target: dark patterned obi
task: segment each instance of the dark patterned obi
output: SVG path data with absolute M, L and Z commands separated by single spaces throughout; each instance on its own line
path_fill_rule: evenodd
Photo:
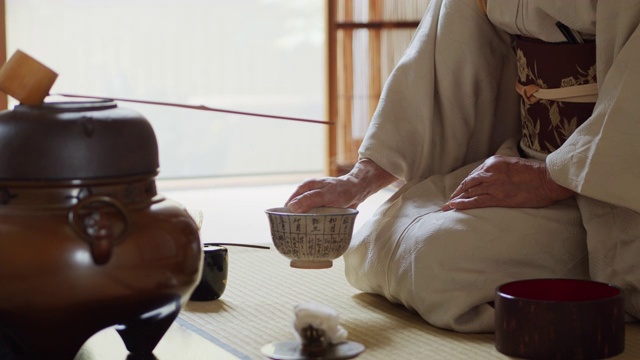
M 591 41 L 582 44 L 562 43 L 549 43 L 534 39 L 517 36 L 515 46 L 518 68 L 518 81 L 515 89 L 522 95 L 521 104 L 522 136 L 520 145 L 526 156 L 540 158 L 558 149 L 575 130 L 592 115 L 597 95 L 596 62 L 595 42 Z

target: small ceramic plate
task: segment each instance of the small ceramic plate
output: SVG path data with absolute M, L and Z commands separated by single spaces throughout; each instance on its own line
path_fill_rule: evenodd
M 302 352 L 300 341 L 291 341 L 275 342 L 263 346 L 261 350 L 262 354 L 273 360 L 306 360 L 310 359 L 321 360 L 327 360 L 350 359 L 354 358 L 361 354 L 365 349 L 364 345 L 356 342 L 350 341 L 328 346 L 324 354 L 321 356 L 314 355 L 310 356 Z

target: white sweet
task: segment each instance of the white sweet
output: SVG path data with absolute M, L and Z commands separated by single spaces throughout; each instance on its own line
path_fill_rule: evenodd
M 304 303 L 294 306 L 294 310 L 295 318 L 293 326 L 295 331 L 294 332 L 298 340 L 302 341 L 301 333 L 302 329 L 310 325 L 315 328 L 323 330 L 327 341 L 332 344 L 337 344 L 346 341 L 348 333 L 349 332 L 339 325 L 339 317 L 337 312 L 333 309 L 325 305 L 316 303 Z

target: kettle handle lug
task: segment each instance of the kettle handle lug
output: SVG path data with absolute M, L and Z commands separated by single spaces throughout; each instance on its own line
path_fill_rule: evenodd
M 111 257 L 114 246 L 121 242 L 125 234 L 128 232 L 130 223 L 129 216 L 126 210 L 118 200 L 108 196 L 89 196 L 81 200 L 69 210 L 68 217 L 69 224 L 80 238 L 89 244 L 91 253 L 93 260 L 96 265 L 103 265 L 107 263 Z M 114 221 L 108 214 L 113 212 L 112 209 L 119 213 L 122 219 L 121 225 L 118 221 Z

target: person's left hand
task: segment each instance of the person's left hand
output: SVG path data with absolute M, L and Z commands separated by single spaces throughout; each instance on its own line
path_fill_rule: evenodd
M 574 195 L 573 191 L 559 185 L 553 181 L 548 173 L 545 162 L 536 160 L 496 155 L 488 159 L 482 164 L 471 172 L 461 183 L 451 196 L 450 200 L 442 207 L 442 211 L 453 210 L 463 210 L 487 207 L 526 207 L 535 208 L 548 206 L 558 201 L 566 199 Z

